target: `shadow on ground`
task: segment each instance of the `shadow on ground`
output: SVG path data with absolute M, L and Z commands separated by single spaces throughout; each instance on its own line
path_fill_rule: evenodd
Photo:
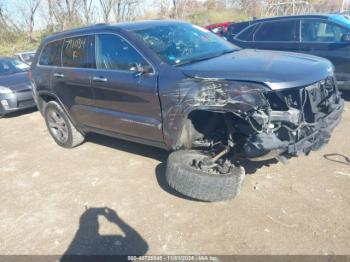
M 350 101 L 350 91 L 346 90 L 343 90 L 341 91 L 342 95 L 342 99 L 343 97 L 346 101 Z
M 165 150 L 149 146 L 127 141 L 115 138 L 97 134 L 90 133 L 92 134 L 88 134 L 86 138 L 87 142 L 91 142 L 125 152 L 139 155 L 150 158 L 155 159 L 161 162 L 157 166 L 155 171 L 156 178 L 159 185 L 163 190 L 172 195 L 181 198 L 193 201 L 204 202 L 185 196 L 171 188 L 168 184 L 165 177 L 166 167 L 166 163 L 169 153 Z M 240 161 L 240 165 L 244 167 L 247 175 L 251 175 L 257 172 L 257 170 L 263 167 L 272 165 L 277 163 L 277 160 L 271 160 L 267 161 L 258 162 L 246 161 Z
M 80 220 L 79 228 L 68 248 L 59 261 L 65 262 L 78 261 L 127 261 L 127 255 L 145 255 L 148 249 L 148 245 L 141 235 L 118 216 L 115 210 L 105 207 L 91 208 L 87 208 L 85 212 L 81 215 Z M 123 232 L 123 235 L 103 235 L 99 234 L 99 229 L 100 227 L 98 219 L 99 217 L 103 217 Z
M 7 114 L 2 117 L 4 118 L 12 118 L 20 116 L 29 114 L 33 113 L 37 111 L 37 108 L 35 107 L 33 108 L 26 109 L 18 111 L 17 111 L 10 113 Z
M 107 136 L 97 134 L 93 133 L 89 133 L 86 137 L 86 141 L 94 143 L 115 149 L 121 151 L 134 154 L 140 155 L 144 157 L 155 159 L 162 162 L 165 162 L 167 158 L 169 153 L 165 150 L 150 146 L 119 139 Z

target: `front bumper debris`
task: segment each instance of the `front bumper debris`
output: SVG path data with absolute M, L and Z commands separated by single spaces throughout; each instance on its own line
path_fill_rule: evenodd
M 328 79 L 319 83 L 292 91 L 281 92 L 275 96 L 280 98 L 279 103 L 280 111 L 275 107 L 270 112 L 268 125 L 271 126 L 249 136 L 243 146 L 243 151 L 244 157 L 254 161 L 261 161 L 275 158 L 281 155 L 297 156 L 301 154 L 309 154 L 311 151 L 320 149 L 327 144 L 330 139 L 331 134 L 340 121 L 344 106 L 344 100 L 341 98 L 334 79 Z M 268 101 L 277 104 L 277 99 Z
M 298 155 L 301 153 L 308 154 L 312 150 L 318 150 L 327 144 L 330 139 L 332 132 L 339 123 L 341 119 L 341 115 L 344 108 L 344 101 L 342 98 L 339 103 L 335 109 L 328 115 L 319 121 L 315 127 L 316 131 L 310 135 L 302 139 L 295 143 L 288 145 L 288 154 Z

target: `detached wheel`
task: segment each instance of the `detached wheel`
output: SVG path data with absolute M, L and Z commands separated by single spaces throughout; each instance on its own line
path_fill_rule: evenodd
M 51 135 L 57 144 L 63 147 L 68 148 L 72 148 L 80 144 L 84 141 L 84 137 L 74 126 L 62 108 L 58 103 L 54 101 L 49 101 L 45 107 L 44 115 L 47 127 Z
M 201 161 L 208 156 L 198 151 L 190 150 L 182 150 L 171 153 L 167 161 L 166 176 L 166 180 L 171 187 L 184 195 L 200 200 L 211 202 L 231 199 L 238 195 L 239 195 L 245 175 L 245 170 L 241 167 L 232 167 L 226 174 L 206 172 L 193 165 L 193 161 Z

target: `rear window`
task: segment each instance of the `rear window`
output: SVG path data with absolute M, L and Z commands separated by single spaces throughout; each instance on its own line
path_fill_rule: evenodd
M 286 20 L 288 21 L 283 21 L 267 22 L 263 23 L 254 35 L 254 40 L 257 41 L 296 41 L 297 39 L 296 24 L 297 24 L 296 20 Z
M 68 38 L 64 40 L 62 55 L 62 63 L 64 67 L 69 67 L 84 68 L 88 67 L 88 36 L 82 36 L 80 37 Z
M 39 62 L 40 65 L 51 66 L 60 66 L 61 64 L 61 52 L 62 40 L 58 41 L 52 42 L 46 45 L 41 54 Z

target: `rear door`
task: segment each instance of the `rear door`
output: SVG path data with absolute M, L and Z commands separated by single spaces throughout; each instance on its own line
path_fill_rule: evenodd
M 349 42 L 344 42 L 342 39 L 344 34 L 350 33 L 348 29 L 329 21 L 314 19 L 301 19 L 301 33 L 300 52 L 323 57 L 330 60 L 334 65 L 337 78 L 338 81 L 346 81 L 350 80 L 350 46 Z
M 33 93 L 37 90 L 49 92 L 51 88 L 51 78 L 56 69 L 61 66 L 61 52 L 63 40 L 57 40 L 59 41 L 48 42 L 43 48 L 41 52 L 36 65 L 33 65 L 33 79 L 35 79 L 35 84 L 36 88 L 33 89 Z M 36 98 L 36 95 L 33 96 Z
M 253 35 L 253 47 L 259 49 L 273 50 L 288 51 L 298 51 L 299 31 L 299 21 L 296 19 L 290 19 L 286 20 L 272 21 L 262 22 Z
M 147 59 L 131 44 L 126 39 L 119 35 L 112 33 L 95 34 L 94 48 L 95 56 L 95 69 L 91 70 L 92 85 L 95 101 L 95 114 L 93 126 L 96 128 L 130 136 L 141 138 L 154 141 L 163 141 L 161 121 L 160 104 L 157 89 L 157 75 L 155 70 Z M 140 68 L 149 69 L 146 73 L 139 72 Z
M 90 82 L 88 54 L 91 47 L 90 36 L 86 35 L 74 37 L 64 39 L 62 49 L 62 67 L 57 67 L 52 72 L 51 80 L 52 88 L 69 111 L 77 125 L 90 125 L 92 115 L 91 110 L 93 107 L 93 96 Z

